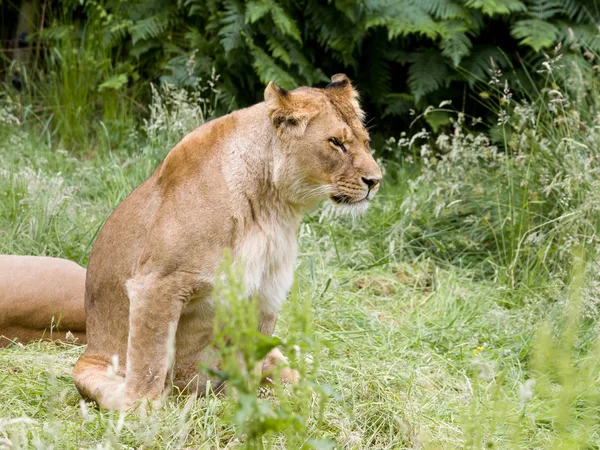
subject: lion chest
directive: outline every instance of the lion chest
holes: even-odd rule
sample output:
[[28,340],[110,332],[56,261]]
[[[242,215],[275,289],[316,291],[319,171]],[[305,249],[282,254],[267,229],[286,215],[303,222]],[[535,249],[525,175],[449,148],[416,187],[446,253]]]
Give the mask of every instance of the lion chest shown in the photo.
[[278,313],[289,289],[293,281],[293,270],[297,246],[296,242],[295,229],[291,227],[280,226],[271,228],[261,227],[256,227],[246,234],[239,241],[235,249],[235,264],[240,267],[243,274],[245,288],[248,296],[257,295],[260,307],[264,313],[273,314]]

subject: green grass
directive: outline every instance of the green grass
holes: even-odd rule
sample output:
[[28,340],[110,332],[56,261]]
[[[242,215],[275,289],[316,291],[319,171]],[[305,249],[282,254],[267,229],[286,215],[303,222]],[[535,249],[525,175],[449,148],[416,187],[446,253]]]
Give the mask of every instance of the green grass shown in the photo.
[[[452,133],[411,143],[402,139],[387,144],[399,155],[396,162],[388,161],[383,189],[369,212],[359,220],[338,217],[326,206],[309,214],[299,230],[300,253],[296,271],[297,287],[281,317],[276,334],[285,340],[288,355],[298,346],[301,354],[291,362],[304,373],[303,383],[294,388],[255,389],[255,381],[237,373],[238,396],[195,398],[173,396],[164,408],[141,417],[102,411],[82,402],[69,375],[82,347],[41,342],[0,350],[0,448],[289,448],[391,449],[412,448],[441,449],[485,448],[524,449],[597,448],[600,441],[600,346],[597,339],[600,286],[596,256],[599,239],[598,133],[593,126],[567,127],[550,114],[569,119],[577,109],[575,102],[562,112],[548,112],[544,96],[530,111],[508,110],[512,118],[496,146],[486,138],[473,136],[460,121]],[[65,140],[29,120],[18,126],[9,105],[0,110],[0,253],[61,256],[84,264],[96,232],[115,205],[155,168],[170,146],[207,115],[206,102],[169,90],[154,99],[149,120],[115,145],[108,140],[83,155],[60,149]],[[533,113],[534,124],[523,119]]]

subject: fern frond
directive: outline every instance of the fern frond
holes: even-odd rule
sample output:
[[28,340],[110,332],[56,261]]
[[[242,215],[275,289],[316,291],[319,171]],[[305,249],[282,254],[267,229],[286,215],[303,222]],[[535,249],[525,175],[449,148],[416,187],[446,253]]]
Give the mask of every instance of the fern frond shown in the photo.
[[562,43],[567,48],[574,51],[582,49],[585,50],[589,50],[596,54],[600,54],[600,34],[596,26],[592,24],[586,24],[574,25],[567,22],[560,22],[556,24],[559,31],[559,36],[556,40]]
[[468,36],[463,32],[457,33],[448,38],[443,39],[441,43],[442,54],[452,60],[455,66],[459,65],[463,57],[467,56],[470,52],[472,47],[472,43]]
[[479,9],[485,14],[489,16],[508,14],[514,12],[523,12],[527,9],[525,4],[518,0],[467,0],[465,4],[469,7]]
[[296,87],[296,82],[293,77],[289,74],[287,70],[279,66],[269,55],[256,45],[249,43],[251,53],[254,59],[252,65],[261,82],[265,85],[271,81],[275,81],[280,86],[286,89],[291,89]]
[[543,20],[547,20],[564,12],[564,0],[529,0],[528,9],[528,14],[536,19]]
[[370,103],[384,105],[386,100],[386,96],[392,92],[391,88],[393,79],[391,66],[389,56],[386,47],[387,38],[384,29],[377,32],[364,48],[364,55],[360,63],[369,69],[360,74],[360,78],[362,90],[369,99]]
[[143,55],[151,50],[156,49],[160,47],[160,43],[155,40],[145,40],[141,41],[138,41],[134,44],[133,44],[131,48],[130,53],[134,58],[139,59]]
[[600,9],[597,0],[565,0],[563,7],[565,13],[569,18],[577,23],[592,22],[599,22]]
[[412,95],[405,93],[393,93],[386,96],[385,103],[387,105],[383,113],[382,117],[393,116],[402,116],[408,114],[411,108],[413,108],[415,99]]
[[357,24],[361,22],[365,13],[366,7],[365,2],[353,0],[335,0],[335,8],[347,18],[351,23]]
[[243,44],[242,32],[244,31],[245,19],[245,13],[243,5],[238,0],[230,0],[225,2],[225,10],[220,20],[221,28],[218,34],[221,44],[227,54],[234,49],[241,47]]
[[412,34],[426,36],[435,40],[439,33],[439,26],[421,4],[418,0],[408,0],[401,2],[394,0],[375,0],[367,3],[368,7],[367,14],[366,29],[370,29],[376,27],[384,27],[387,31],[389,41],[399,36],[407,36]]
[[468,83],[472,88],[477,83],[483,83],[487,84],[490,78],[490,73],[492,69],[492,60],[494,66],[503,69],[506,65],[505,56],[496,46],[476,46],[468,57],[462,61],[461,68]]
[[156,38],[161,35],[168,25],[168,16],[153,16],[151,17],[134,22],[129,28],[129,32],[131,33],[132,41],[134,45],[141,40],[146,40],[152,38]]
[[448,73],[448,68],[443,58],[439,52],[435,50],[423,50],[412,54],[411,59],[413,62],[409,68],[408,73],[408,85],[417,102],[421,100],[426,95],[435,91],[445,84]]
[[300,43],[302,42],[299,29],[293,19],[289,17],[289,16],[281,6],[274,2],[270,0],[271,6],[270,11],[272,19],[276,26],[283,34],[291,37]]
[[246,23],[252,24],[269,14],[270,6],[269,2],[262,0],[256,0],[254,1],[250,1],[246,3]]
[[[340,15],[338,11],[333,8],[325,6],[317,1],[307,4],[306,12],[309,28],[313,29],[313,34],[320,46],[330,53],[332,58],[341,61],[344,66],[351,65],[354,61],[353,53],[357,45],[365,36],[365,26],[358,26],[350,21],[346,16]],[[355,33],[348,33],[348,29],[356,29]]]
[[444,21],[441,34],[442,38],[440,46],[443,55],[451,59],[454,65],[458,66],[463,57],[467,56],[470,52],[472,47],[472,42],[467,33],[469,29],[468,25],[462,20]]
[[269,36],[267,39],[267,45],[269,48],[271,54],[274,58],[279,59],[285,63],[288,67],[291,65],[292,61],[288,51],[282,44],[281,41],[274,36]]
[[314,85],[320,82],[327,82],[330,80],[317,65],[316,66],[307,59],[305,55],[305,51],[301,46],[294,42],[289,44],[289,50],[290,58],[297,68],[299,74],[302,78],[304,83],[308,85]]
[[291,37],[301,43],[301,38],[299,30],[295,22],[281,6],[272,0],[254,0],[246,3],[246,23],[254,23],[269,14],[278,30],[283,34]]
[[520,44],[529,46],[535,50],[536,52],[554,45],[559,35],[559,30],[553,23],[538,19],[527,19],[518,21],[512,26],[511,33],[516,39],[520,39]]
[[445,20],[462,18],[466,16],[467,11],[464,7],[453,0],[422,0],[420,3],[421,8],[437,19]]

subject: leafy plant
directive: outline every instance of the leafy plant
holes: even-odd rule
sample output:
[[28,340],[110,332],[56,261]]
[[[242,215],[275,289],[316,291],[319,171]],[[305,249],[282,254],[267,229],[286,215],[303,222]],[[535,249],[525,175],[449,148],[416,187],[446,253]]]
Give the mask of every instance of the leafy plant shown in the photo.
[[[268,443],[275,437],[285,436],[285,444],[288,448],[315,449],[334,448],[328,441],[311,436],[308,422],[313,407],[319,408],[317,415],[321,421],[329,389],[312,381],[317,362],[311,355],[318,350],[312,340],[310,327],[311,321],[310,304],[301,304],[296,289],[288,299],[291,310],[290,319],[294,324],[291,328],[290,340],[262,334],[259,330],[259,307],[256,298],[248,299],[241,275],[228,254],[222,265],[223,276],[215,290],[215,337],[213,342],[219,361],[219,370],[207,367],[208,372],[225,384],[228,398],[224,420],[233,426],[238,437],[247,449],[272,448]],[[258,396],[262,378],[261,369],[264,358],[277,346],[289,355],[290,366],[300,372],[300,380],[292,386],[283,386],[279,380],[282,367],[278,366],[270,376],[272,386],[262,391],[264,395]]]
[[[445,98],[463,103],[466,84],[477,92],[486,91],[486,81],[491,62],[501,69],[537,63],[540,53],[561,42],[569,57],[580,66],[591,65],[581,49],[597,52],[600,48],[597,29],[598,11],[596,0],[369,0],[322,2],[315,0],[215,0],[160,1],[86,0],[49,7],[50,27],[37,36],[47,50],[41,83],[46,86],[42,99],[50,100],[56,128],[77,130],[76,116],[81,114],[92,119],[91,111],[101,109],[104,121],[119,124],[124,95],[149,98],[149,82],[166,80],[181,87],[188,86],[192,77],[208,79],[214,71],[220,74],[220,113],[261,100],[264,85],[272,79],[284,88],[325,83],[333,73],[345,72],[358,83],[369,113],[380,121],[379,131],[388,132],[394,129],[396,120],[405,116],[409,109],[438,103]],[[463,105],[466,112],[478,115],[485,111],[473,102]],[[524,73],[515,70],[526,92],[532,84]],[[68,73],[69,67],[88,74],[79,81]],[[195,63],[190,68],[189,61],[193,54]]]

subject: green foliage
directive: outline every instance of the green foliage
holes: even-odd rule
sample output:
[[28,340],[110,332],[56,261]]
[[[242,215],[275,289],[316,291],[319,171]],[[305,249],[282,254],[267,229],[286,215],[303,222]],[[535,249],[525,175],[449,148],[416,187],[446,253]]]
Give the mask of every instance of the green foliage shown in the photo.
[[518,0],[508,0],[504,1],[490,0],[466,0],[466,6],[477,9],[479,9],[486,15],[492,16],[497,15],[508,14],[514,12],[522,12],[527,10],[527,9],[524,3]]
[[425,95],[435,91],[441,87],[443,83],[447,82],[448,69],[446,65],[438,52],[434,50],[426,50],[428,51],[417,52],[411,55],[412,63],[409,69],[408,78],[408,84],[411,90],[414,94],[417,101]]
[[[294,325],[290,327],[288,340],[273,336],[266,336],[258,330],[259,310],[256,299],[248,300],[239,271],[232,262],[230,255],[226,255],[222,264],[223,280],[217,283],[214,296],[217,303],[215,314],[215,336],[213,344],[220,359],[219,370],[206,369],[226,385],[228,397],[224,422],[233,426],[237,436],[247,449],[272,448],[276,435],[280,441],[283,436],[287,447],[307,450],[333,448],[332,442],[317,437],[314,429],[309,429],[308,422],[311,415],[316,413],[317,417],[321,417],[327,400],[329,389],[313,382],[316,360],[311,355],[318,349],[311,337],[312,333],[310,304],[301,302],[296,287],[289,298],[289,319]],[[264,399],[259,395],[262,376],[260,369],[264,359],[275,347],[280,347],[283,352],[290,356],[290,367],[299,371],[301,379],[293,385],[282,385],[279,378],[283,366],[277,367],[270,376],[273,384],[270,394]],[[317,405],[318,411],[312,411],[312,404]],[[318,420],[317,429],[321,425]]]
[[513,26],[511,32],[515,38],[520,39],[520,44],[532,47],[536,52],[551,46],[555,43],[559,33],[558,27],[549,22],[539,19],[525,19],[516,22]]
[[[369,113],[383,122],[377,129],[387,134],[395,123],[392,116],[403,116],[410,107],[420,109],[444,99],[463,101],[465,85],[485,92],[491,65],[501,68],[517,66],[523,61],[534,61],[537,53],[562,43],[565,51],[581,65],[591,64],[581,51],[584,46],[594,52],[600,51],[597,27],[599,10],[596,0],[342,0],[328,2],[313,0],[209,0],[163,1],[83,0],[50,7],[45,30],[36,38],[48,52],[42,60],[40,81],[48,86],[48,93],[31,92],[47,104],[51,91],[55,98],[50,105],[53,129],[60,128],[62,137],[69,126],[76,131],[78,142],[87,131],[83,125],[96,118],[118,125],[124,95],[145,101],[149,96],[148,81],[162,80],[189,87],[189,76],[206,79],[214,71],[220,74],[221,113],[261,100],[265,84],[272,79],[285,88],[326,83],[332,74],[344,71],[357,83]],[[86,86],[66,74],[85,71]],[[477,115],[483,112],[473,103],[462,108]],[[77,122],[73,117],[83,114],[87,120]],[[60,73],[61,81],[51,79],[52,73]],[[187,65],[191,55],[195,56],[193,67]],[[64,112],[59,110],[59,105],[68,105]]]
[[410,138],[390,139],[388,151],[405,156],[405,161],[419,160],[419,174],[409,182],[410,196],[404,200],[402,224],[397,230],[409,242],[422,239],[428,255],[437,254],[443,260],[478,262],[488,265],[489,274],[512,288],[520,283],[528,284],[546,278],[549,283],[557,277],[567,278],[573,246],[586,244],[592,254],[598,239],[600,208],[600,186],[597,175],[600,170],[597,148],[600,137],[595,126],[599,98],[595,92],[599,83],[593,69],[573,68],[573,60],[565,62],[560,52],[542,62],[540,71],[546,78],[536,99],[515,101],[508,78],[498,73],[494,77],[487,102],[497,113],[497,123],[490,136],[468,131],[479,122],[460,113],[453,115],[448,101],[427,110],[422,116],[434,130],[445,120],[452,124],[452,129],[433,138],[425,129]]

